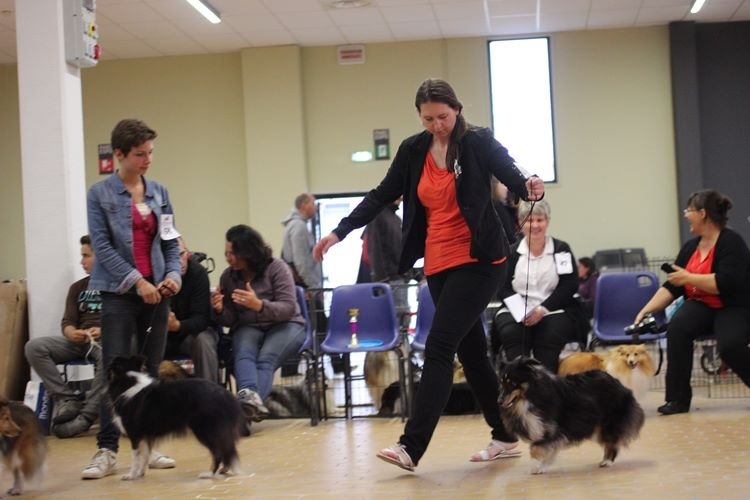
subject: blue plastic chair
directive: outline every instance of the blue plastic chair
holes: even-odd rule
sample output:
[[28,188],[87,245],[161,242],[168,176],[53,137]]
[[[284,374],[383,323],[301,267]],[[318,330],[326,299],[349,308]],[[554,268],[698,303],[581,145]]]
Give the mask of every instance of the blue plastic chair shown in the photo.
[[[631,325],[636,315],[651,298],[660,286],[657,276],[653,272],[647,271],[629,271],[627,272],[608,272],[601,274],[598,281],[594,308],[593,329],[594,338],[591,343],[596,345],[644,343],[658,341],[666,337],[666,333],[644,334],[638,336],[628,335],[624,332],[625,327]],[[655,316],[658,323],[666,324],[666,317],[662,311]],[[659,367],[661,367],[663,356],[661,345],[657,342],[659,346]]]
[[415,334],[411,344],[411,349],[417,351],[424,351],[426,340],[430,330],[435,312],[435,306],[428,288],[427,284],[422,284],[419,288],[418,295],[417,314]]
[[[399,373],[402,394],[406,394],[404,366],[404,357],[400,348],[402,340],[394,303],[390,286],[385,283],[364,283],[360,284],[339,286],[333,290],[327,334],[320,346],[321,354],[343,354],[344,363],[345,412],[347,420],[352,417],[352,399],[351,384],[353,379],[351,373],[350,354],[354,352],[371,352],[394,351],[398,357]],[[357,324],[357,344],[353,346],[349,310],[354,308],[358,309]],[[404,410],[402,417],[407,414]]]

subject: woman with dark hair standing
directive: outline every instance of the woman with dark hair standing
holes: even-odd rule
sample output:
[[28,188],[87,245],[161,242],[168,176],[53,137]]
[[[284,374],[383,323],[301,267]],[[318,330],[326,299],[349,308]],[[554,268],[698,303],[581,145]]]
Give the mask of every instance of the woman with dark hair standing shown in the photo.
[[502,424],[497,403],[498,381],[487,356],[487,343],[480,318],[493,294],[504,279],[509,246],[501,222],[492,206],[490,180],[493,175],[522,198],[537,200],[543,197],[544,183],[537,177],[526,178],[489,129],[469,126],[462,115],[462,106],[448,82],[431,78],[422,83],[416,93],[415,104],[421,123],[426,130],[403,141],[385,177],[331,233],[320,240],[313,250],[314,257],[321,261],[325,252],[354,229],[365,225],[394,200],[403,194],[404,208],[403,234],[399,270],[400,274],[410,269],[418,258],[424,257],[427,281],[436,309],[431,330],[426,343],[424,368],[413,411],[398,444],[378,451],[377,457],[412,472],[425,452],[450,393],[454,356],[458,354],[468,381],[482,408],[486,421],[492,429],[492,440],[487,447],[471,457],[471,461],[479,462],[520,455],[516,437],[508,432]]
[[750,250],[741,235],[726,227],[728,218],[727,214],[732,205],[731,200],[714,190],[705,190],[691,194],[683,213],[690,226],[690,232],[697,236],[683,245],[672,267],[675,271],[667,274],[667,280],[634,319],[637,324],[645,314],[662,311],[680,295],[686,299],[684,304],[676,311],[667,328],[667,360],[665,404],[657,409],[664,415],[689,412],[692,395],[690,381],[693,359],[693,341],[700,336],[711,334],[715,336],[721,359],[750,387],[750,267]]
[[272,251],[257,231],[246,225],[235,225],[226,232],[225,255],[229,267],[221,274],[219,290],[211,296],[212,306],[221,324],[230,328],[234,359],[234,373],[237,381],[238,397],[248,418],[259,422],[269,414],[263,402],[271,390],[274,371],[290,356],[298,351],[304,341],[304,319],[301,314],[297,300],[293,275],[288,265],[281,260],[272,257]]

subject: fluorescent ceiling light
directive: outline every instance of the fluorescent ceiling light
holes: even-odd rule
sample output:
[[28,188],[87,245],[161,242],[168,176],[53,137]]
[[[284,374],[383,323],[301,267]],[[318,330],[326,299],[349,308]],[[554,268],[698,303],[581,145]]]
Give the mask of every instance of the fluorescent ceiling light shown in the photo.
[[706,0],[694,0],[693,4],[690,10],[690,13],[695,14],[699,12],[702,8],[703,7]]
[[216,24],[221,22],[218,11],[214,7],[209,4],[207,0],[186,0],[192,6],[211,23]]

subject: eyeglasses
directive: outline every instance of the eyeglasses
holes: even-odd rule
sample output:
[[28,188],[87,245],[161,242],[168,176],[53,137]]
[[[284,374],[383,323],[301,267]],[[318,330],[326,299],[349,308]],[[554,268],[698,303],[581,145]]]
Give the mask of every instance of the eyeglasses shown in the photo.
[[682,210],[683,215],[686,215],[691,212],[696,212],[697,210],[693,208],[686,208]]

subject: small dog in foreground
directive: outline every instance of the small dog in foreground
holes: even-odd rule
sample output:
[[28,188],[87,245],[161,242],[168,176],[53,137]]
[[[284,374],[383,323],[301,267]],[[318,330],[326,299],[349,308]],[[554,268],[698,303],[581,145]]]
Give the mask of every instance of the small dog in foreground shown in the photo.
[[26,484],[38,485],[42,480],[46,466],[47,445],[45,436],[33,411],[21,402],[9,401],[0,397],[0,478],[6,469],[13,473],[13,486],[6,491],[10,495],[19,495],[23,493]]
[[190,378],[174,380],[154,380],[142,371],[145,360],[141,355],[128,358],[116,357],[111,364],[108,372],[109,392],[114,407],[115,421],[131,441],[133,457],[130,472],[121,479],[130,480],[144,476],[153,444],[160,438],[172,435],[184,435],[189,428],[197,438],[211,453],[212,459],[211,471],[203,473],[199,477],[211,477],[221,474],[237,474],[239,462],[236,446],[243,420],[239,402],[225,388],[201,378]]
[[605,467],[613,465],[620,449],[637,438],[644,422],[644,413],[631,391],[606,372],[594,370],[561,377],[552,374],[537,361],[529,358],[518,358],[512,362],[500,364],[500,396],[498,401],[501,415],[506,428],[530,444],[530,454],[535,463],[532,468],[532,474],[543,474],[553,462],[558,452],[565,447],[576,445],[587,439],[593,439],[604,447],[604,456],[599,465]]

